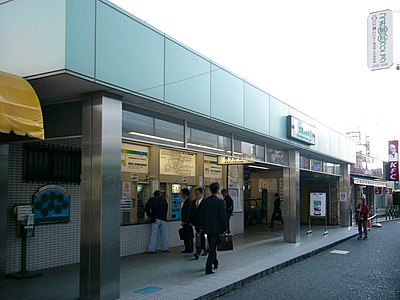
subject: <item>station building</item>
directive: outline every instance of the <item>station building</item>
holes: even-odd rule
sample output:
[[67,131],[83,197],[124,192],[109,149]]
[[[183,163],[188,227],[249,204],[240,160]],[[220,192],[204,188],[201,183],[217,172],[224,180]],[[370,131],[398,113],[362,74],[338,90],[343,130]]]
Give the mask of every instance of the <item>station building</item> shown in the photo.
[[[0,270],[1,275],[18,271],[20,267],[20,238],[16,235],[18,225],[15,206],[32,204],[35,217],[34,236],[27,241],[27,266],[31,271],[80,262],[81,274],[80,288],[81,298],[117,299],[119,294],[119,257],[147,251],[151,227],[144,212],[144,205],[155,190],[161,190],[169,204],[169,220],[168,229],[170,246],[181,245],[177,232],[180,227],[180,189],[185,188],[206,187],[215,181],[228,190],[234,201],[235,209],[231,224],[233,234],[241,234],[254,223],[270,221],[275,193],[281,194],[284,221],[283,233],[285,242],[296,243],[300,238],[300,224],[310,222],[310,209],[325,210],[326,220],[314,213],[313,224],[349,226],[350,180],[350,165],[356,161],[354,144],[350,139],[285,103],[106,0],[74,1],[70,0],[0,1],[0,72],[0,85],[13,90],[15,82],[28,82],[38,97],[44,125],[44,140],[36,139],[33,133],[36,129],[16,130],[19,117],[8,117],[9,125],[0,136],[0,223]],[[310,206],[311,193],[324,194],[324,207]],[[14,116],[4,108],[1,114]]]

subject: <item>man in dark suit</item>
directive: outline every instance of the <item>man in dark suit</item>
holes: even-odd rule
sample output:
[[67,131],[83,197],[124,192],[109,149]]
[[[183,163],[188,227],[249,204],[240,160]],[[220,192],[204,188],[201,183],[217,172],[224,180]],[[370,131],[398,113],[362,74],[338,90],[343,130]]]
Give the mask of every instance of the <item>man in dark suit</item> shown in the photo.
[[201,213],[200,222],[201,226],[200,227],[204,232],[207,236],[209,244],[209,252],[206,264],[206,274],[213,274],[212,265],[216,269],[218,268],[218,264],[217,255],[216,251],[219,240],[219,234],[226,232],[226,206],[224,201],[217,196],[220,188],[219,184],[215,182],[210,185],[211,196],[203,200],[200,215]]
[[221,192],[221,193],[224,198],[226,204],[227,222],[227,232],[230,233],[230,219],[233,213],[234,208],[234,204],[232,199],[228,193],[229,192],[225,189],[224,188]]
[[181,190],[181,192],[183,203],[183,205],[181,211],[181,216],[182,226],[187,237],[184,240],[185,249],[181,252],[184,253],[193,253],[193,229],[190,220],[192,203],[190,197],[190,193],[189,189],[185,188]]
[[[201,216],[200,212],[201,212],[202,203],[204,196],[204,189],[202,188],[198,188],[196,189],[195,190],[195,196],[196,198],[193,202],[192,200],[191,216],[190,220],[191,224],[195,227],[196,233],[196,234],[200,234],[200,226]],[[208,252],[206,248],[205,242],[204,238],[201,244],[203,245],[196,244],[196,251],[194,255],[196,261],[197,260],[198,260],[203,249],[204,251],[203,256],[207,256]]]

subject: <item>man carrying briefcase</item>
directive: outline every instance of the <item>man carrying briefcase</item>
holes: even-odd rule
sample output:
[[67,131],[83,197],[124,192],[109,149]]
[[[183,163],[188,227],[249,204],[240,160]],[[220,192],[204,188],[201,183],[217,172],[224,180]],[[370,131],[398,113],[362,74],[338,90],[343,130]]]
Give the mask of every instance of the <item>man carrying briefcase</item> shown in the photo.
[[200,225],[200,229],[207,235],[209,247],[209,252],[206,264],[206,274],[213,274],[212,266],[216,270],[218,267],[217,253],[216,252],[219,241],[220,234],[225,233],[226,231],[226,206],[224,201],[217,196],[220,188],[219,183],[215,182],[210,185],[210,190],[213,195],[202,201],[202,205],[200,213],[201,218]]

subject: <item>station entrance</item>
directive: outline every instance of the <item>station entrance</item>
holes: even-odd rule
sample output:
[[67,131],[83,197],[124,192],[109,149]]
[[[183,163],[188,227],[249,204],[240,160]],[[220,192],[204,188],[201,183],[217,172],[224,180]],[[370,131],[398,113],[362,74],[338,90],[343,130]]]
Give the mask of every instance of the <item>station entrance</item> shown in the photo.
[[[245,231],[268,229],[271,223],[272,215],[274,211],[274,201],[278,195],[281,201],[283,200],[283,172],[281,168],[277,167],[254,165],[246,165],[243,170],[244,188],[244,206],[244,223]],[[281,222],[277,221],[276,225],[282,229]]]

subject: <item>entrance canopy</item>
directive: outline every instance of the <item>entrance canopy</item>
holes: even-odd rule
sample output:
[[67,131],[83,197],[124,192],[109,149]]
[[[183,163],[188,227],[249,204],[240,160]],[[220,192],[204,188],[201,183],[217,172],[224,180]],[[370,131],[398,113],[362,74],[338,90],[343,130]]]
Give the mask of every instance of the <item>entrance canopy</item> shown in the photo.
[[42,112],[39,100],[32,86],[23,78],[7,73],[0,71],[0,132],[5,133],[9,133],[13,132],[18,135],[24,136],[27,135],[33,138],[44,139],[44,132]]

